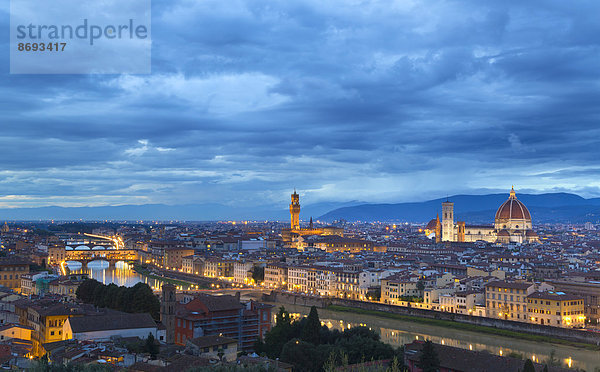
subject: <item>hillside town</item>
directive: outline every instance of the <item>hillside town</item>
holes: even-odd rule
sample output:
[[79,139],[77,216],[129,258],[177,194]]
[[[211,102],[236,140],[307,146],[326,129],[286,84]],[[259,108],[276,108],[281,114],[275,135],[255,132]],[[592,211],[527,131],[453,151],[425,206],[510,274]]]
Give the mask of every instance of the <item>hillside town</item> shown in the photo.
[[[437,318],[511,328],[506,324],[530,325],[530,332],[556,334],[583,339],[600,331],[600,270],[600,235],[593,225],[535,225],[535,239],[529,241],[467,240],[444,234],[439,225],[448,226],[447,215],[428,224],[352,223],[341,221],[326,225],[318,221],[300,222],[298,195],[294,192],[290,208],[291,222],[226,221],[209,223],[123,222],[5,223],[1,230],[2,246],[0,262],[0,361],[6,366],[25,369],[43,357],[52,363],[103,364],[135,370],[190,368],[226,363],[274,364],[289,371],[294,366],[255,353],[255,344],[273,328],[278,306],[297,303],[344,306],[365,309],[372,304],[419,316]],[[108,268],[122,267],[158,280],[125,288],[104,280],[89,280],[93,273],[84,266],[100,261]],[[502,223],[518,224],[510,213]],[[451,213],[448,202],[444,204],[444,213]],[[508,201],[517,200],[512,190]]]

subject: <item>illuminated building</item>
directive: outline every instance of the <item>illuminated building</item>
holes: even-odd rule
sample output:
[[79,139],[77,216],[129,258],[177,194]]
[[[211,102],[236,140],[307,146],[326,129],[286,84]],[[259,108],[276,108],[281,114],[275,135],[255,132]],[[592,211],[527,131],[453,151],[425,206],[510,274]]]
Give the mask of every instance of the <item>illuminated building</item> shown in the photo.
[[527,296],[529,322],[536,324],[570,328],[580,328],[585,326],[584,303],[583,297],[562,292],[535,292]]
[[300,218],[299,220],[300,209],[299,195],[294,189],[294,193],[291,196],[291,202],[289,207],[290,213],[290,228],[282,229],[282,240],[297,249],[297,241],[299,237],[310,235],[334,235],[343,236],[344,232],[342,228],[332,226],[320,227],[314,227],[311,217],[308,227],[300,227]]
[[300,228],[299,219],[300,207],[299,200],[299,196],[296,191],[295,189],[294,192],[291,196],[291,203],[289,207],[290,211],[290,217],[291,221],[290,228],[293,230],[297,230]]
[[491,318],[501,318],[509,320],[527,321],[527,295],[535,291],[534,283],[497,281],[493,281],[485,285],[487,316]]
[[21,285],[21,276],[29,273],[29,263],[23,260],[19,259],[5,258],[0,261],[0,285],[14,290],[20,293]]
[[517,198],[513,187],[510,192],[509,197],[498,209],[495,215],[495,221],[494,225],[468,225],[461,221],[455,223],[454,218],[454,203],[447,201],[442,203],[442,219],[440,224],[439,217],[429,222],[424,231],[426,235],[431,236],[435,233],[435,238],[437,242],[469,242],[484,241],[492,243],[524,243],[539,242],[539,237],[532,229],[532,221],[530,213],[526,206]]

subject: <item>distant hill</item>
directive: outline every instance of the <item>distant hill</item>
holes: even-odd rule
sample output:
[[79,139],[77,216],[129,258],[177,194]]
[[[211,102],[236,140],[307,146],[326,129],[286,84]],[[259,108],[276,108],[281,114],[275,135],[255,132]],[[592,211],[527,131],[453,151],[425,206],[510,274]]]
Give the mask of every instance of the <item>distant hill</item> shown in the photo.
[[[18,220],[23,221],[46,220],[158,220],[164,221],[175,220],[198,221],[227,220],[280,220],[285,221],[289,220],[289,212],[287,208],[287,204],[274,206],[270,205],[247,207],[230,206],[216,203],[205,204],[175,205],[155,204],[85,207],[63,207],[55,206],[28,208],[0,208],[0,220]],[[363,204],[362,202],[325,202],[302,206],[301,219],[307,221],[311,216],[315,219],[328,211],[342,207]]]
[[[86,207],[60,207],[56,206],[29,208],[0,208],[0,220],[142,220],[156,220],[167,221],[171,220],[202,221],[227,220],[270,220],[289,221],[288,205],[266,205],[246,207],[232,206],[215,203],[205,204],[174,205],[156,204]],[[302,205],[301,220],[307,221],[312,218],[328,222],[341,219],[352,221],[382,221],[427,222],[441,212],[441,204],[446,198],[421,202],[388,204],[369,204],[357,201],[343,202],[326,202]],[[517,194],[518,198],[529,208],[535,223],[552,222],[569,222],[578,223],[600,221],[600,198],[586,199],[574,194],[564,193],[538,194]],[[483,195],[456,195],[449,198],[455,205],[456,221],[462,220],[471,223],[493,223],[496,210],[508,197],[508,193]]]
[[[517,194],[517,197],[529,208],[534,223],[557,222],[572,223],[595,222],[600,221],[600,198],[586,199],[574,194],[566,193],[548,193],[546,194]],[[426,222],[436,217],[436,213],[441,213],[441,204],[447,198],[442,198],[422,202],[387,204],[365,204],[339,208],[331,211],[318,218],[323,221],[330,221],[342,219],[349,221],[391,221],[414,222]],[[455,214],[455,220],[476,223],[493,223],[496,210],[508,197],[508,193],[501,194],[475,195],[454,195],[447,199],[454,202]]]

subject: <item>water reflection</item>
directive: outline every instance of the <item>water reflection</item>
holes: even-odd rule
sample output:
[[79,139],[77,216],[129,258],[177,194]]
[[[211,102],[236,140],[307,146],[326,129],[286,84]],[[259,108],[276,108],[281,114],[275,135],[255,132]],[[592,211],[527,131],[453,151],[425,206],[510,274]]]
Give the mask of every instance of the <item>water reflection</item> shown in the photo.
[[[430,340],[436,343],[469,350],[483,351],[502,356],[520,355],[524,358],[528,358],[539,363],[544,363],[549,360],[552,350],[563,367],[574,368],[581,368],[592,372],[596,366],[600,366],[600,352],[566,346],[528,341],[453,329],[409,322],[381,318],[368,315],[360,315],[349,313],[340,313],[319,309],[321,324],[331,329],[343,330],[358,326],[365,326],[379,334],[382,341],[397,347],[411,342],[415,340]],[[292,305],[283,305],[291,314],[292,318],[296,319],[307,315],[310,309],[305,307]],[[273,325],[277,311],[281,305],[277,304],[273,312]]]
[[[84,274],[105,284],[109,284],[113,283],[119,286],[124,286],[131,287],[140,282],[148,284],[154,290],[159,290],[162,286],[163,281],[155,278],[150,278],[144,275],[139,274],[133,270],[131,265],[123,261],[117,261],[113,267],[108,261],[100,260],[88,262],[87,267],[84,267],[79,261],[67,261],[66,265],[72,273]],[[191,289],[191,286],[185,286],[177,285],[178,289]]]

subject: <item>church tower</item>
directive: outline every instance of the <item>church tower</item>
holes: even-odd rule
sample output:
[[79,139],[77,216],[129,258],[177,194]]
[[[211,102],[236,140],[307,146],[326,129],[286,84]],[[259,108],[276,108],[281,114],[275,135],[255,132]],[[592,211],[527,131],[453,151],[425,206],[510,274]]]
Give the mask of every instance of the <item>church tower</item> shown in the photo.
[[166,340],[165,340],[167,344],[173,344],[175,341],[175,317],[176,295],[175,297],[176,288],[174,285],[165,283],[162,287],[162,297],[160,313],[160,320],[166,328]]
[[453,207],[453,203],[448,201],[442,203],[442,241],[454,241],[454,222]]
[[290,209],[291,221],[291,229],[293,230],[297,230],[300,228],[299,221],[300,207],[299,200],[299,196],[296,191],[295,189],[294,192],[291,196],[291,203],[289,209]]
[[435,237],[436,243],[440,243],[442,238],[441,233],[441,223],[439,217],[439,212],[436,217],[435,233]]

